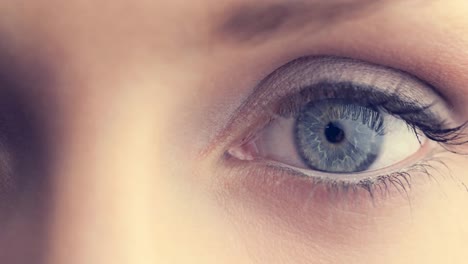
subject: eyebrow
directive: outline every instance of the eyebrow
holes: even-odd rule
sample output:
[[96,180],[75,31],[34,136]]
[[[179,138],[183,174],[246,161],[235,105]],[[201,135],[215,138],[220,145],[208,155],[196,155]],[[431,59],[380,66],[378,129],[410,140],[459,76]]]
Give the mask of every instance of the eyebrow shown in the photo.
[[346,19],[350,19],[364,13],[362,11],[370,11],[369,8],[374,7],[384,0],[305,0],[299,1],[281,0],[274,3],[269,4],[254,2],[239,4],[232,6],[222,14],[222,21],[219,28],[215,29],[218,36],[231,42],[244,43],[258,42],[266,39],[276,33],[283,32],[293,32],[312,25],[318,30],[328,27]]

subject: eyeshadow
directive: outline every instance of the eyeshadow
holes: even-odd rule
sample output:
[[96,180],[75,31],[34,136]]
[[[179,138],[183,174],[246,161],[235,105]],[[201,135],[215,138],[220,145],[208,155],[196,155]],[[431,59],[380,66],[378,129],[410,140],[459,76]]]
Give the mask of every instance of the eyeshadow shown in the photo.
[[[353,59],[328,56],[310,56],[296,59],[282,66],[268,76],[255,87],[253,91],[229,119],[230,121],[223,131],[227,131],[231,127],[243,127],[247,123],[257,122],[262,117],[286,113],[288,109],[293,110],[293,104],[285,104],[281,106],[285,98],[292,97],[304,101],[311,100],[315,96],[327,97],[327,93],[338,97],[345,95],[346,90],[354,90],[353,94],[348,93],[347,96],[359,97],[363,100],[367,97],[374,100],[396,96],[403,102],[407,102],[406,107],[410,105],[423,107],[431,104],[431,111],[437,116],[446,116],[451,114],[451,107],[444,98],[440,96],[435,88],[407,73],[398,70]],[[370,95],[366,89],[372,89],[374,98]],[[219,138],[226,137],[226,132],[221,132]],[[330,84],[325,90],[320,84]],[[360,87],[359,93],[354,87]],[[263,122],[268,122],[268,118],[264,118]],[[448,127],[456,124],[447,124]],[[316,90],[313,88],[321,88]]]
[[[336,88],[342,88],[351,89],[351,86],[370,87],[374,88],[381,94],[386,94],[391,95],[396,94],[401,97],[412,98],[414,102],[418,102],[422,105],[427,105],[433,103],[435,99],[443,103],[447,104],[442,96],[438,93],[437,89],[417,78],[405,72],[383,66],[376,65],[352,59],[325,56],[327,57],[303,57],[295,60],[279,68],[262,81],[256,88],[246,103],[256,105],[260,100],[280,98],[297,93],[305,88],[313,86],[317,88],[321,88],[319,84],[329,84],[328,90],[320,91],[323,94],[328,91],[337,97],[341,91]],[[335,83],[343,87],[334,87]],[[367,92],[363,91],[361,95]]]

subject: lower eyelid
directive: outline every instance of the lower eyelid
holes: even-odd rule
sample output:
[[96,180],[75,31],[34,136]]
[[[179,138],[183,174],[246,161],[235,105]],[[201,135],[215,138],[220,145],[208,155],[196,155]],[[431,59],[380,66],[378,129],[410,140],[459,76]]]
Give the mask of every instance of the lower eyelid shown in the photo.
[[[395,165],[385,171],[368,172],[352,179],[334,180],[327,177],[322,178],[317,175],[308,176],[299,169],[286,166],[264,160],[248,161],[242,161],[232,157],[228,157],[222,162],[228,167],[230,171],[236,174],[233,178],[234,186],[241,184],[243,189],[255,192],[265,191],[262,197],[273,195],[270,199],[292,200],[295,205],[300,204],[308,207],[323,206],[331,206],[336,207],[344,206],[349,209],[349,205],[359,204],[359,210],[364,207],[373,206],[377,203],[385,204],[390,201],[400,200],[400,202],[407,203],[408,197],[401,194],[411,191],[419,183],[425,183],[428,178],[434,178],[436,173],[451,173],[446,171],[447,167],[436,157],[448,152],[433,142],[427,142],[415,156],[410,159]],[[431,163],[434,158],[435,166]],[[375,175],[383,172],[382,176]],[[339,174],[338,177],[346,177]],[[439,165],[442,165],[440,170]]]
[[[260,165],[232,164],[233,168],[229,170],[231,175],[224,176],[221,192],[223,206],[234,211],[240,209],[250,211],[252,215],[250,221],[265,221],[266,225],[271,224],[273,229],[284,228],[289,232],[300,233],[299,238],[310,236],[317,240],[322,236],[323,241],[330,241],[336,236],[354,238],[358,234],[349,234],[350,230],[344,227],[354,226],[359,229],[366,225],[362,220],[374,217],[390,217],[388,213],[397,210],[401,210],[405,213],[410,214],[410,203],[407,197],[403,196],[396,188],[388,188],[384,196],[376,193],[374,199],[370,197],[369,192],[363,188],[345,191],[336,191],[335,187],[325,185],[307,178],[294,176],[289,173],[279,169]],[[242,215],[245,222],[246,216]]]
[[[332,184],[328,181],[312,177],[304,177],[304,175],[292,169],[285,167],[272,165],[261,161],[255,162],[243,162],[237,160],[227,166],[231,167],[230,171],[235,174],[232,178],[228,177],[235,185],[227,184],[228,189],[232,191],[232,187],[259,194],[264,198],[270,196],[270,198],[284,202],[290,200],[296,206],[300,205],[305,206],[330,206],[347,205],[349,203],[365,203],[371,205],[374,199],[385,198],[383,197],[371,197],[369,191],[356,185],[355,191],[347,192],[355,187],[351,184],[346,184],[349,188],[348,190],[342,189],[340,183]],[[390,191],[384,195],[387,198],[399,193]],[[227,161],[228,164],[233,161]]]

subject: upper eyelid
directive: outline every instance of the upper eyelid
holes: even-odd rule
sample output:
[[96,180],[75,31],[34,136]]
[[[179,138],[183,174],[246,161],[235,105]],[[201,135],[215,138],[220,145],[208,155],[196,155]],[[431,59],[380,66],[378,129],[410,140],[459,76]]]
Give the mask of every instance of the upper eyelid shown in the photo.
[[266,93],[270,93],[271,89],[275,89],[281,86],[288,90],[284,94],[296,92],[306,87],[316,83],[330,81],[335,82],[346,81],[350,81],[356,84],[362,84],[383,87],[389,92],[394,92],[403,93],[408,96],[414,97],[422,95],[432,95],[440,98],[448,103],[448,100],[436,88],[424,81],[405,72],[388,67],[369,63],[348,58],[342,58],[331,56],[321,56],[319,57],[303,57],[290,62],[279,68],[262,81],[255,89],[250,98],[262,96]]
[[[430,105],[437,99],[439,102],[437,111],[449,112],[453,108],[447,100],[440,93],[436,88],[417,78],[407,73],[387,67],[368,63],[348,58],[342,58],[331,56],[320,56],[318,57],[303,57],[292,61],[282,66],[273,72],[257,85],[251,94],[231,117],[231,123],[244,122],[266,111],[270,114],[274,114],[275,110],[270,108],[273,102],[278,101],[285,97],[294,95],[306,88],[316,83],[329,81],[336,82],[341,78],[344,81],[353,81],[358,85],[364,83],[365,85],[376,84],[371,86],[382,88],[386,88],[389,94],[397,92],[401,97],[406,96],[410,98],[415,98],[420,101],[421,105]],[[344,72],[343,67],[354,67],[357,74],[353,77],[348,74],[348,76],[338,75]],[[237,116],[243,116],[242,120],[236,120]],[[359,76],[362,79],[356,79],[355,76]],[[380,76],[380,78],[372,79],[376,76]],[[383,74],[386,79],[381,79]]]

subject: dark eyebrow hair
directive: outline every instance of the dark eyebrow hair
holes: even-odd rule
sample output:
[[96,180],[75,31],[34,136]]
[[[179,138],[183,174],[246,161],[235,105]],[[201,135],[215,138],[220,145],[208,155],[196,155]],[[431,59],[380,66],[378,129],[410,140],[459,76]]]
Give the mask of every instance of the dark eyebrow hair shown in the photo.
[[369,8],[375,6],[384,0],[304,0],[300,1],[280,0],[270,4],[254,2],[238,4],[227,9],[222,14],[221,26],[216,29],[216,34],[222,38],[231,42],[256,42],[261,41],[275,33],[282,31],[286,31],[299,30],[308,25],[314,24],[317,29],[329,26],[345,19],[349,19],[363,13],[362,11],[370,11]]

